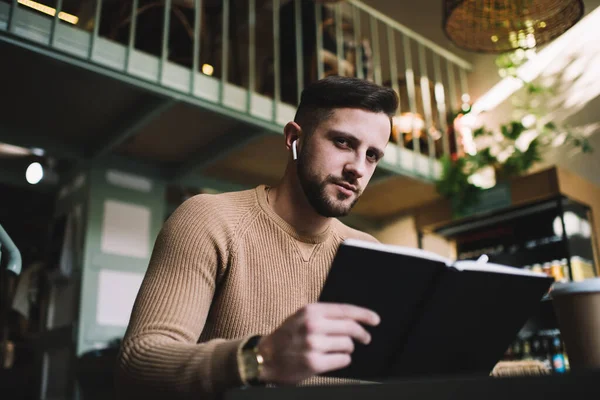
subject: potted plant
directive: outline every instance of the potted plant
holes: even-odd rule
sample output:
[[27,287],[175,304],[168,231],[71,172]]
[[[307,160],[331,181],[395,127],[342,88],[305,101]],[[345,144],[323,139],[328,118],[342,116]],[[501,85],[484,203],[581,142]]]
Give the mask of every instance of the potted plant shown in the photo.
[[[543,160],[545,153],[552,147],[564,146],[580,148],[583,153],[590,153],[592,149],[586,136],[566,125],[560,125],[548,120],[546,106],[550,97],[554,95],[552,87],[536,82],[523,81],[524,89],[521,96],[513,96],[513,119],[495,131],[482,126],[472,131],[473,139],[477,145],[477,151],[470,154],[455,153],[453,157],[445,156],[441,159],[442,167],[441,177],[436,183],[438,193],[452,201],[455,215],[459,217],[469,213],[471,209],[479,204],[483,190],[488,189],[478,184],[476,179],[481,173],[493,174],[497,185],[515,177],[526,174],[537,163]],[[528,60],[525,50],[518,50],[512,53],[501,55],[496,61],[501,76],[519,79],[517,68]]]

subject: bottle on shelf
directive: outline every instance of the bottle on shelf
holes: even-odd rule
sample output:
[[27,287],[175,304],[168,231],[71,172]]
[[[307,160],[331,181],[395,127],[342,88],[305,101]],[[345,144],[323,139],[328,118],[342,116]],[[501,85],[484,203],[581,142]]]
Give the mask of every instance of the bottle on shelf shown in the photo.
[[549,262],[545,262],[542,266],[542,272],[549,276],[552,276],[551,263]]
[[559,260],[553,260],[551,263],[551,275],[555,280],[555,282],[563,282],[564,280],[564,276],[563,269]]
[[556,373],[566,373],[565,361],[560,338],[556,335],[553,339],[553,355],[552,353],[553,361],[553,368]]
[[531,354],[533,359],[536,360],[543,361],[544,355],[542,350],[541,341],[539,337],[536,336],[531,339]]
[[518,360],[522,359],[522,344],[520,340],[521,339],[516,339],[513,344],[512,347],[512,352],[513,358],[514,360]]
[[567,372],[571,371],[570,370],[570,365],[567,350],[564,342],[562,342],[562,352],[564,360],[565,370]]
[[533,356],[531,352],[531,345],[529,341],[530,340],[524,340],[523,344],[522,359],[525,360],[532,360],[533,358]]
[[571,276],[569,268],[567,259],[566,258],[562,258],[560,262],[563,272],[565,282],[570,282],[571,280]]
[[572,276],[571,277],[573,281],[580,281],[591,278],[594,278],[595,276],[594,266],[592,261],[583,258],[579,256],[572,256],[570,260]]
[[543,271],[542,265],[538,263],[535,264],[534,263],[531,270],[534,272],[542,273]]
[[550,340],[546,337],[542,337],[541,340],[542,353],[543,355],[542,361],[548,370],[552,370],[553,368],[553,359],[551,351]]
[[532,360],[540,361],[548,371],[552,371],[558,374],[566,373],[570,370],[568,358],[565,345],[560,336],[560,331],[554,330],[543,330],[526,339],[517,338],[509,347],[504,355],[503,360],[507,361],[511,360],[515,361]]

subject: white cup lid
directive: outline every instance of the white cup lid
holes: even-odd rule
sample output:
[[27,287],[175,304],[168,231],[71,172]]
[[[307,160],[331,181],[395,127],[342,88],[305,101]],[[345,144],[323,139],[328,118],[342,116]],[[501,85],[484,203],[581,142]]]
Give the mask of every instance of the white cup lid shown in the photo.
[[586,293],[592,293],[596,292],[600,293],[600,278],[592,278],[577,282],[563,283],[559,283],[555,284],[550,294],[553,298],[554,297],[571,294]]

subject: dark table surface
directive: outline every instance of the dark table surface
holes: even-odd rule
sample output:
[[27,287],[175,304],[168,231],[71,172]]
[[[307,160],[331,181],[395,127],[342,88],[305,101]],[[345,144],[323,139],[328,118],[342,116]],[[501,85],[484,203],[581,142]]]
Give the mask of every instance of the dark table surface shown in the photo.
[[541,376],[507,377],[471,377],[425,378],[401,380],[379,384],[348,385],[342,386],[257,388],[238,389],[225,393],[224,400],[284,399],[288,400],[305,399],[314,400],[367,399],[372,400],[383,399],[422,400],[432,399],[441,400],[549,400],[582,399],[600,399],[600,370],[593,370]]

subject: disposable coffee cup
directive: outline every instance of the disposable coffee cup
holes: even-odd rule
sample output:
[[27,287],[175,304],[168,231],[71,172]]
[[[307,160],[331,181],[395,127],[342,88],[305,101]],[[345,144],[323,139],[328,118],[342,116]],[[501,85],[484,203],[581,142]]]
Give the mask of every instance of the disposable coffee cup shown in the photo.
[[556,284],[551,292],[552,299],[558,324],[568,357],[570,365],[572,370],[591,369],[600,369],[600,277],[577,282]]

